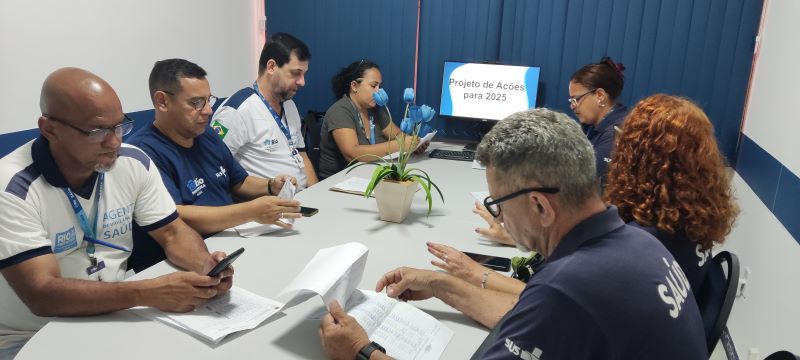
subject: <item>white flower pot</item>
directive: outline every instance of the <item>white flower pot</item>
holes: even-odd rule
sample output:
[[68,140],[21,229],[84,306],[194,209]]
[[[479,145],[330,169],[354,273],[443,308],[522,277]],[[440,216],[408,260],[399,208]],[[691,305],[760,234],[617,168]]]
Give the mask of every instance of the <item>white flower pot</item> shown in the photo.
[[379,212],[379,218],[384,221],[399,223],[403,222],[409,214],[411,203],[417,190],[419,185],[416,181],[410,181],[400,182],[389,180],[382,180],[376,187],[374,193],[377,201]]

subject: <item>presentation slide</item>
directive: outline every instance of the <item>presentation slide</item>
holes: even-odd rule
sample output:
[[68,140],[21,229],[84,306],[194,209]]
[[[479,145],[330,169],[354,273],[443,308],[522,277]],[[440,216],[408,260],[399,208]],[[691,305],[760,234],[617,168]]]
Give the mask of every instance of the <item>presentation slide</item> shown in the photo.
[[540,68],[534,67],[445,61],[444,66],[443,79],[440,109],[440,114],[446,116],[493,120],[501,120],[513,113],[535,107]]

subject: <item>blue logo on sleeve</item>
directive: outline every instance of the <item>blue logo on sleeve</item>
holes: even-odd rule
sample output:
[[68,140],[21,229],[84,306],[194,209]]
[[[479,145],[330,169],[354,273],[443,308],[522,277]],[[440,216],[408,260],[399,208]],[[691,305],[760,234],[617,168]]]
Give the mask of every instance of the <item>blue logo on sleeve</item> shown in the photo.
[[71,226],[71,228],[63,232],[56,233],[53,248],[53,253],[59,253],[77,247],[77,238],[75,228]]

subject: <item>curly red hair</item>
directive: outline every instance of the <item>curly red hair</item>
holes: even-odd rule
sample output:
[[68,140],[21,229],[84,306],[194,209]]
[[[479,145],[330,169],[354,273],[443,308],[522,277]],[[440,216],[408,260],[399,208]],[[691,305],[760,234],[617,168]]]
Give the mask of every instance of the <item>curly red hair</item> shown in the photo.
[[654,226],[664,233],[683,235],[701,245],[703,249],[710,249],[714,243],[722,243],[731,229],[738,211],[733,199],[724,161],[714,137],[712,124],[704,112],[693,102],[684,98],[661,94],[657,94],[641,100],[632,110],[626,119],[621,133],[616,136],[615,148],[608,174],[608,183],[605,189],[605,200],[618,207],[620,216],[626,221],[635,221],[644,226]]

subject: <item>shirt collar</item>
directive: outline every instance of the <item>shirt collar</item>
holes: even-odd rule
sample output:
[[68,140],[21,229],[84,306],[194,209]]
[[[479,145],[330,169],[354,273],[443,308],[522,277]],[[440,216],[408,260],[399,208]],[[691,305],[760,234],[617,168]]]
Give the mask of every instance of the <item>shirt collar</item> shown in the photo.
[[[47,182],[54,187],[63,188],[69,187],[67,182],[52,156],[49,146],[49,142],[45,137],[40,135],[32,144],[32,158],[34,167],[42,174]],[[91,178],[78,189],[73,189],[77,195],[88,199],[91,195],[94,187],[94,183],[98,174],[94,172]]]
[[624,221],[620,218],[616,207],[612,205],[607,207],[605,210],[597,214],[593,215],[574,226],[561,240],[551,255],[547,260],[548,263],[571,254],[590,240],[596,239],[625,225]]
[[627,111],[627,106],[617,103],[601,122],[594,127],[594,131],[602,133],[608,128],[619,124],[624,118]]

